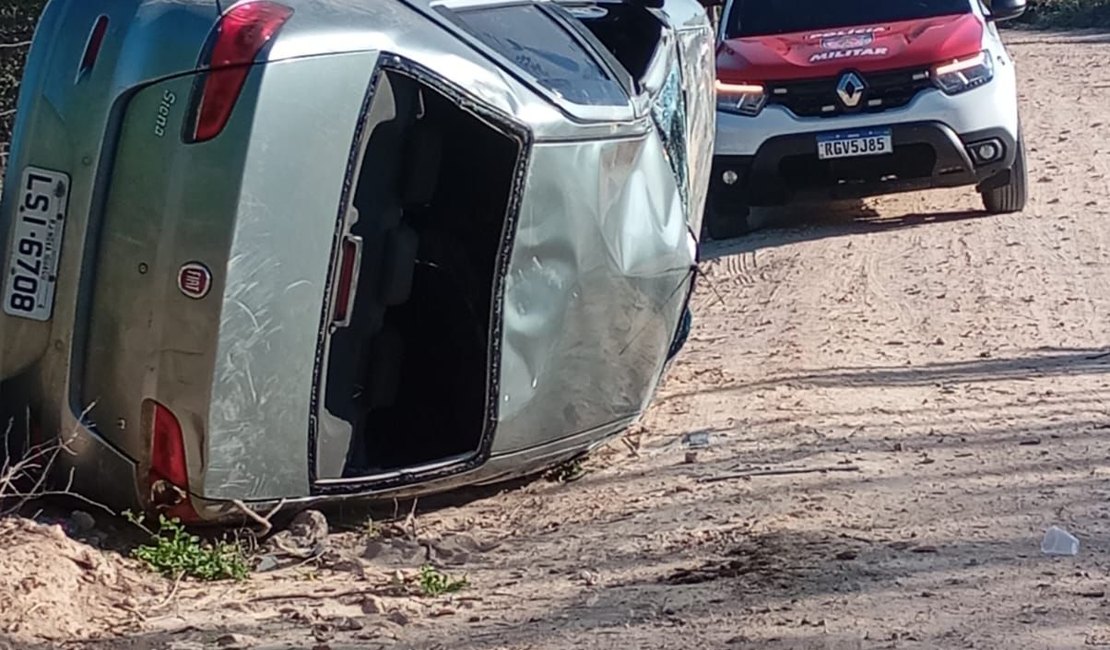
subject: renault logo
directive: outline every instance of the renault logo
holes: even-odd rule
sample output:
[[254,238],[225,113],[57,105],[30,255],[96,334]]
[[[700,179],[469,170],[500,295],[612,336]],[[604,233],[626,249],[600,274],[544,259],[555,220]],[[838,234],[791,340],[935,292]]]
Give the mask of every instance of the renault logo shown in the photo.
[[850,108],[854,108],[858,106],[862,100],[865,87],[864,83],[860,76],[853,72],[849,72],[841,77],[837,87],[837,93],[844,106]]

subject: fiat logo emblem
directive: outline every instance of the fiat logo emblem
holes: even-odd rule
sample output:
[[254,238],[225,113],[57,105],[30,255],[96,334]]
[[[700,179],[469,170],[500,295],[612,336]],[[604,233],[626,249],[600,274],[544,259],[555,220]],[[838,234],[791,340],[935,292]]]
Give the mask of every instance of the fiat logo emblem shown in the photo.
[[181,267],[178,276],[178,286],[183,295],[198,300],[203,298],[209,293],[212,283],[211,271],[204,265],[197,262],[191,262]]

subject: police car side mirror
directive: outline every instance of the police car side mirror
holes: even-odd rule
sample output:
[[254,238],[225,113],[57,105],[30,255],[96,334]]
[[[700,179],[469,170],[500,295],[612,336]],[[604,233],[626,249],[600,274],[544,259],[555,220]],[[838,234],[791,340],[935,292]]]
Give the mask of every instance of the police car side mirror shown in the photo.
[[989,18],[994,21],[1004,21],[1014,19],[1019,17],[1025,12],[1027,5],[1027,0],[993,0],[990,4],[990,14]]

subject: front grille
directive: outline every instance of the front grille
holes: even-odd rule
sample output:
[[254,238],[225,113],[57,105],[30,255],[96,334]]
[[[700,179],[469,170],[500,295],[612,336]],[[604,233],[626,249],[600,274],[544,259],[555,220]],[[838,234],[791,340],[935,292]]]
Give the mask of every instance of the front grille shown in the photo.
[[770,90],[769,103],[783,106],[799,117],[830,117],[861,112],[872,113],[906,106],[922,91],[933,86],[928,68],[918,68],[888,72],[858,75],[864,80],[866,87],[859,105],[853,108],[846,107],[838,96],[837,87],[841,76],[811,80],[782,82],[770,82],[766,85]]

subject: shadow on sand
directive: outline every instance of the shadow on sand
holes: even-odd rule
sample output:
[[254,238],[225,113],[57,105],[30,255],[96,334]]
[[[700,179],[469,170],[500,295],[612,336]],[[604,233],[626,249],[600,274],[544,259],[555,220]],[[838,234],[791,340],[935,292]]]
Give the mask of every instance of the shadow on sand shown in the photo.
[[746,236],[730,240],[704,241],[700,256],[706,261],[809,241],[957,222],[990,217],[984,211],[962,211],[931,213],[913,213],[896,216],[882,216],[872,207],[859,200],[813,205],[809,204],[776,208],[761,208],[752,215],[758,230]]

